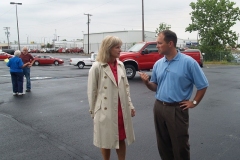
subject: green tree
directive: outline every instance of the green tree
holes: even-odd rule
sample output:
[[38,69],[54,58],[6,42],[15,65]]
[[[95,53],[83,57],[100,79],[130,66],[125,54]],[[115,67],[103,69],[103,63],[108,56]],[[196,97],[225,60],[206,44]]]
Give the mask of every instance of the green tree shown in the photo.
[[205,59],[210,60],[221,60],[221,53],[219,52],[224,52],[225,55],[231,53],[225,49],[227,45],[234,47],[236,44],[237,36],[236,32],[232,31],[231,28],[233,26],[240,20],[240,12],[239,7],[234,7],[236,3],[228,0],[197,0],[197,3],[191,2],[190,5],[193,11],[190,13],[192,22],[185,30],[189,32],[197,31],[200,38],[199,40],[201,45],[200,48],[206,55]]
[[171,27],[172,26],[165,23],[160,23],[158,29],[157,27],[155,31],[156,33],[157,34],[161,32],[161,31],[170,29]]
[[47,44],[47,48],[52,48],[52,44],[48,43]]

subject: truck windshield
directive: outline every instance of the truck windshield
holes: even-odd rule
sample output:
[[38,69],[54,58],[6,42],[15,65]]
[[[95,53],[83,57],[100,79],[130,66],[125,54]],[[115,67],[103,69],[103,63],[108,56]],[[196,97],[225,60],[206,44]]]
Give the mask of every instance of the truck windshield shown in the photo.
[[140,51],[140,49],[146,44],[144,43],[139,43],[137,44],[136,44],[129,49],[128,52],[136,52]]

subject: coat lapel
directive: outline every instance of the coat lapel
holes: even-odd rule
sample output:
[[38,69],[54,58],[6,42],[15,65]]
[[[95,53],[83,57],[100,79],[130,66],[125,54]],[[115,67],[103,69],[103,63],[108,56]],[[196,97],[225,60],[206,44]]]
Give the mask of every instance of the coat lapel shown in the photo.
[[104,66],[103,69],[106,75],[108,75],[108,76],[112,81],[115,85],[116,87],[117,85],[117,84],[111,69],[109,65],[108,64]]
[[123,76],[124,78],[124,75],[122,67],[120,63],[119,62],[117,66],[118,80],[118,85],[119,85],[122,79]]

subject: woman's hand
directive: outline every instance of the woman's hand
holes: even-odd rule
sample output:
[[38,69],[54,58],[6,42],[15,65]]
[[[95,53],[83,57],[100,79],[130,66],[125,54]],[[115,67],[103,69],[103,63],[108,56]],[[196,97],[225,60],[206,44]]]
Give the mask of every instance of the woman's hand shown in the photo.
[[135,115],[135,111],[136,113],[135,109],[131,109],[131,116],[134,117]]

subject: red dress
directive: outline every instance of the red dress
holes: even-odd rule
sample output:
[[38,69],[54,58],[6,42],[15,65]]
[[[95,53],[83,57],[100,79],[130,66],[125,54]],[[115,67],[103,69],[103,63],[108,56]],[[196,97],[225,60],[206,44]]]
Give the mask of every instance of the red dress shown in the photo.
[[[119,140],[124,140],[126,137],[126,135],[124,127],[123,117],[121,105],[119,96],[118,98],[118,128],[119,136]],[[115,78],[117,85],[118,83],[117,68],[117,63],[115,60],[114,65],[111,65],[108,63],[110,67]]]

